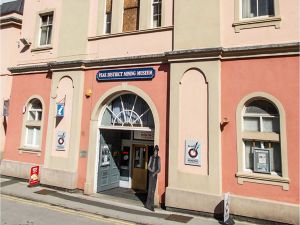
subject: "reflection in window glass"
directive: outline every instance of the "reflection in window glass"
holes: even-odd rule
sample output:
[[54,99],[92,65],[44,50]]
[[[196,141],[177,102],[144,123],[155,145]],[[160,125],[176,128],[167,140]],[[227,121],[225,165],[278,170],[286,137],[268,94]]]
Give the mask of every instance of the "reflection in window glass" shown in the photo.
[[242,0],[242,18],[251,18],[265,16],[274,16],[274,0]]
[[260,126],[260,122],[258,117],[245,117],[244,120],[244,130],[247,131],[257,131],[261,130],[259,128]]
[[[253,171],[254,167],[253,149],[255,148],[268,149],[270,152],[270,168],[273,173],[281,174],[281,158],[280,139],[278,135],[273,135],[272,133],[279,134],[280,130],[280,119],[278,111],[276,107],[270,101],[262,99],[258,99],[247,103],[244,110],[243,121],[243,131],[249,131],[244,133],[243,138],[245,163],[244,168]],[[252,138],[255,137],[255,140]]]

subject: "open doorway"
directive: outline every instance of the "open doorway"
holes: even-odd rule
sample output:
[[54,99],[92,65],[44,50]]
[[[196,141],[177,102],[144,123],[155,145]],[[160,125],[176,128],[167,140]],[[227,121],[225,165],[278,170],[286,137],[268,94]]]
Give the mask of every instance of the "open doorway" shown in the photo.
[[148,105],[142,98],[135,94],[129,93],[125,93],[115,97],[103,107],[99,117],[98,160],[96,174],[97,193],[109,193],[113,195],[123,194],[124,196],[129,193],[143,201],[147,195],[148,179],[148,172],[147,167],[150,157],[153,153],[154,137],[155,126],[152,111]]
[[99,158],[97,184],[97,192],[118,197],[127,198],[133,200],[146,201],[148,185],[148,172],[147,168],[150,157],[153,153],[153,147],[154,143],[153,139],[153,135],[151,131],[138,131],[124,130],[100,129],[99,152]]

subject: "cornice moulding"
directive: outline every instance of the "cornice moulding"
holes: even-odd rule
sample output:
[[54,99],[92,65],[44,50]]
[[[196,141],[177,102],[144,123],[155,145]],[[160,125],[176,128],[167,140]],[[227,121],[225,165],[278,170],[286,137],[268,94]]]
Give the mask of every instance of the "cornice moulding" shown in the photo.
[[221,47],[213,48],[178,50],[166,52],[159,54],[141,55],[135,56],[100,59],[85,60],[65,61],[60,61],[58,62],[54,61],[43,64],[23,66],[20,66],[8,68],[12,74],[31,73],[35,73],[51,71],[68,70],[83,70],[94,69],[106,66],[123,66],[135,64],[135,65],[144,64],[157,64],[188,61],[221,60],[230,60],[246,58],[274,57],[283,56],[298,56],[300,52],[299,50],[300,44],[298,41],[293,43],[275,44],[251,46],[235,47],[225,48]]

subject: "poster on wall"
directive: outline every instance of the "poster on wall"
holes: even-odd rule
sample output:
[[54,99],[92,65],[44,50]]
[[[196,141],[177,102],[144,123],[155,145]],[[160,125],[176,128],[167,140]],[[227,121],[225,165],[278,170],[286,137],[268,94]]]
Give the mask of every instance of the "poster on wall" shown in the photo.
[[254,158],[254,172],[263,173],[270,173],[270,149],[253,148]]
[[59,151],[65,151],[66,134],[66,132],[62,131],[58,131],[57,134],[57,143],[56,150]]
[[111,159],[110,153],[111,145],[104,144],[102,145],[101,146],[101,166],[106,166],[110,165],[110,161]]
[[64,103],[57,103],[56,106],[57,106],[56,109],[56,117],[64,117],[64,113],[65,105]]
[[199,141],[195,140],[186,140],[185,143],[185,165],[201,166],[201,144]]

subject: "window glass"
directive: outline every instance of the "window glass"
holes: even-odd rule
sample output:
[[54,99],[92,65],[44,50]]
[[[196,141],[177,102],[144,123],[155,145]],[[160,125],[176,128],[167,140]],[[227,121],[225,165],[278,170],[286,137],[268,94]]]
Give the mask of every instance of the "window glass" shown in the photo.
[[42,15],[40,16],[41,20],[40,35],[40,45],[47,45],[51,44],[52,32],[53,17],[53,13],[49,13],[51,14]]
[[264,100],[256,100],[254,101],[249,101],[251,102],[246,105],[246,113],[257,114],[278,115],[278,111],[275,106],[268,101]]
[[244,120],[244,130],[247,131],[260,131],[260,124],[259,117],[245,117]]
[[107,34],[111,33],[111,25],[112,9],[112,0],[106,0],[106,2],[105,9],[106,7],[105,13],[105,17],[104,32]]
[[274,0],[242,0],[242,18],[250,18],[262,16],[274,16]]
[[263,132],[277,132],[278,134],[279,130],[279,122],[278,118],[263,118]]
[[41,30],[41,34],[40,45],[46,45],[47,43],[47,27],[42,27]]
[[110,126],[128,126],[143,127],[147,127],[154,128],[154,122],[153,115],[148,104],[144,100],[138,96],[133,94],[126,94],[120,96],[115,99],[107,106],[102,119],[101,125]]
[[26,144],[29,145],[33,145],[34,130],[34,128],[32,127],[27,127],[27,137]]
[[40,127],[37,127],[34,129],[35,133],[35,137],[34,142],[35,140],[34,145],[39,146],[40,134],[41,136],[40,131]]
[[134,163],[134,168],[145,168],[146,150],[146,148],[144,147],[135,147],[134,152],[135,150]]
[[[253,133],[249,133],[245,132],[243,136],[244,150],[245,163],[244,168],[253,171],[254,167],[254,148],[267,149],[269,152],[270,160],[269,164],[271,172],[274,172],[281,175],[281,159],[280,138],[274,140],[274,135],[270,136],[270,134],[262,134],[265,133],[279,133],[280,129],[280,123],[278,111],[276,107],[270,101],[262,99],[258,99],[251,101],[246,104],[244,113],[243,118],[243,131],[250,131],[255,133],[255,140],[253,140]],[[267,139],[270,138],[270,140]]]
[[273,170],[278,173],[280,174],[282,172],[281,169],[282,168],[281,163],[281,156],[280,143],[273,143],[273,148],[274,154],[273,152],[274,160],[274,166]]
[[25,114],[25,132],[26,134],[24,144],[25,146],[29,146],[38,147],[40,144],[41,134],[41,130],[42,110],[42,104],[40,100],[36,99],[32,99],[29,103],[28,106],[27,117]]
[[161,25],[161,0],[153,0],[153,27],[160,27]]

